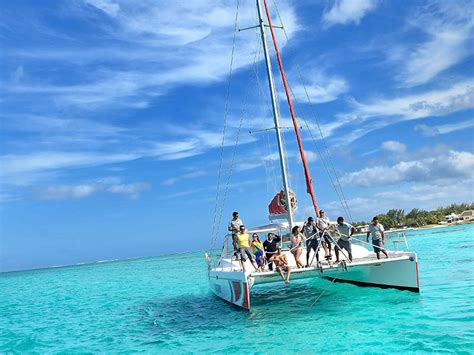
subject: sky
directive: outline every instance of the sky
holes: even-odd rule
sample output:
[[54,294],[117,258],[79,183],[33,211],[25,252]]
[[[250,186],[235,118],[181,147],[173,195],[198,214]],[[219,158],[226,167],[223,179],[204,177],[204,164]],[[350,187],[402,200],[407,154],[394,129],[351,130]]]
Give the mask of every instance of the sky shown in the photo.
[[[282,188],[270,100],[258,29],[233,32],[257,24],[255,2],[248,0],[232,1],[127,1],[105,0],[38,1],[20,0],[3,2],[0,12],[1,67],[0,72],[0,271],[5,271],[204,250],[225,234],[232,211],[237,210],[247,226],[268,224],[268,202]],[[334,220],[338,215],[364,221],[391,208],[431,209],[457,202],[474,202],[474,75],[474,3],[462,0],[404,2],[380,0],[277,1],[269,1],[273,24],[285,27],[276,31],[285,71],[295,100],[296,112],[319,206]],[[314,213],[304,185],[304,175],[272,47],[272,58],[291,185],[298,198],[297,220],[301,220]],[[350,215],[341,207],[340,198],[346,199]]]

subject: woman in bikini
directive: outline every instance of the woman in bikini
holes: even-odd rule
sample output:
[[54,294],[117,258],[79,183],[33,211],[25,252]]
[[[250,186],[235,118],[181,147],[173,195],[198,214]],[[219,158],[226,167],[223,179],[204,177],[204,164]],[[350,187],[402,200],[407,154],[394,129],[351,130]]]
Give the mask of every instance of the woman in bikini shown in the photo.
[[302,262],[300,260],[305,239],[298,226],[294,226],[292,230],[291,247],[291,251],[295,258],[297,267],[299,268],[303,268],[304,266]]

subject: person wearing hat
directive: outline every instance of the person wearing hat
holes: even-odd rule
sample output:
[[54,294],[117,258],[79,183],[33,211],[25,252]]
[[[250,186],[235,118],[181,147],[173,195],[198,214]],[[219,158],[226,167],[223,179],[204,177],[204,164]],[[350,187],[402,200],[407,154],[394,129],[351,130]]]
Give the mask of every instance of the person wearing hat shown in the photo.
[[382,252],[388,259],[388,255],[385,249],[383,248],[384,244],[385,235],[384,234],[384,229],[383,225],[379,223],[377,215],[373,219],[371,224],[369,224],[369,227],[366,240],[369,241],[369,235],[372,235],[372,243],[374,251],[377,255],[377,259],[380,259],[380,252]]

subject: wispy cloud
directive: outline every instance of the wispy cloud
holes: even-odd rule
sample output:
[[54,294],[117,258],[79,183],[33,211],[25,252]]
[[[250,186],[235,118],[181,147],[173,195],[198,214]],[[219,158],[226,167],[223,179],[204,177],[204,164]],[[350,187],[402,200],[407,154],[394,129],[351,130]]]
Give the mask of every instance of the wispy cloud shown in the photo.
[[390,140],[382,143],[381,148],[381,149],[385,150],[389,152],[396,153],[400,154],[405,152],[406,150],[406,145],[397,141]]
[[469,128],[474,127],[474,119],[470,119],[470,120],[453,123],[451,124],[437,125],[429,126],[431,125],[421,124],[414,126],[415,131],[419,132],[425,136],[433,136],[441,134],[446,134],[465,129]]
[[[337,141],[347,144],[362,137],[372,131],[403,121],[432,117],[443,116],[456,112],[474,108],[474,80],[469,80],[456,83],[449,87],[444,89],[430,90],[417,94],[387,98],[373,98],[364,103],[351,99],[349,102],[353,108],[353,112],[338,114],[335,121],[324,125],[324,132],[327,137],[334,136]],[[357,125],[348,132],[337,136],[337,134],[342,127],[353,127],[350,125]]]
[[472,53],[472,47],[474,23],[474,8],[471,1],[461,1],[451,2],[430,2],[414,11],[408,18],[408,23],[411,28],[422,32],[426,40],[420,43],[411,44],[408,40],[404,46],[395,46],[397,52],[395,56],[401,67],[401,71],[398,76],[398,80],[404,85],[408,87],[416,86],[428,82],[441,73],[464,59]]
[[[72,44],[67,42],[56,48],[32,48],[8,52],[11,57],[60,63],[61,67],[68,67],[70,72],[80,70],[87,74],[77,77],[72,74],[66,84],[56,77],[58,73],[45,70],[36,72],[36,80],[26,77],[7,86],[9,92],[19,95],[40,95],[53,98],[59,105],[74,106],[89,110],[105,107],[125,107],[145,108],[154,97],[162,95],[178,85],[210,83],[225,79],[229,69],[235,11],[235,4],[224,1],[178,2],[163,3],[152,1],[131,2],[124,1],[88,0],[77,9],[76,20],[83,21],[92,13],[103,21],[88,22],[91,31],[98,42],[105,42],[105,46],[91,47],[89,42],[78,50],[82,42],[78,39]],[[240,49],[235,54],[233,66],[236,70],[253,63],[257,36],[251,32],[238,33],[236,46]],[[239,23],[246,26],[255,22],[255,6],[243,3],[239,11]],[[285,28],[290,37],[297,28],[294,11],[289,5],[282,4],[285,15]],[[106,70],[100,65],[89,71],[91,63],[100,64],[109,63]],[[74,8],[70,12],[74,17]],[[71,51],[64,49],[70,47]]]
[[299,77],[293,73],[289,74],[295,78],[293,81],[298,84],[292,86],[292,92],[296,98],[301,103],[308,102],[307,95],[312,103],[321,103],[335,101],[340,95],[345,93],[349,90],[349,86],[345,79],[339,76],[334,75],[334,76],[329,75],[325,72],[313,69],[306,70],[302,69],[305,73],[304,86],[300,83]]
[[331,8],[324,12],[322,20],[323,24],[326,28],[339,24],[344,25],[352,23],[359,24],[362,18],[369,12],[375,9],[377,5],[377,0],[335,0]]
[[42,200],[53,200],[76,199],[84,198],[96,193],[101,192],[123,195],[133,199],[137,198],[141,192],[149,190],[151,186],[149,183],[122,183],[106,181],[101,182],[87,183],[72,185],[58,185],[45,187],[36,193],[36,198]]

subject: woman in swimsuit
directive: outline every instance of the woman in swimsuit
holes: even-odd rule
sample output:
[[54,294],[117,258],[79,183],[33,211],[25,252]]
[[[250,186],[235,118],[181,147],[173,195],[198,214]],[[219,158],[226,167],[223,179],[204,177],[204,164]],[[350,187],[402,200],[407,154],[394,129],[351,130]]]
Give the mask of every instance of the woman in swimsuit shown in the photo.
[[302,253],[303,246],[305,239],[301,232],[300,231],[298,226],[294,226],[292,230],[291,247],[291,251],[295,258],[297,267],[299,268],[303,268],[304,266],[302,262],[300,261],[300,257]]

